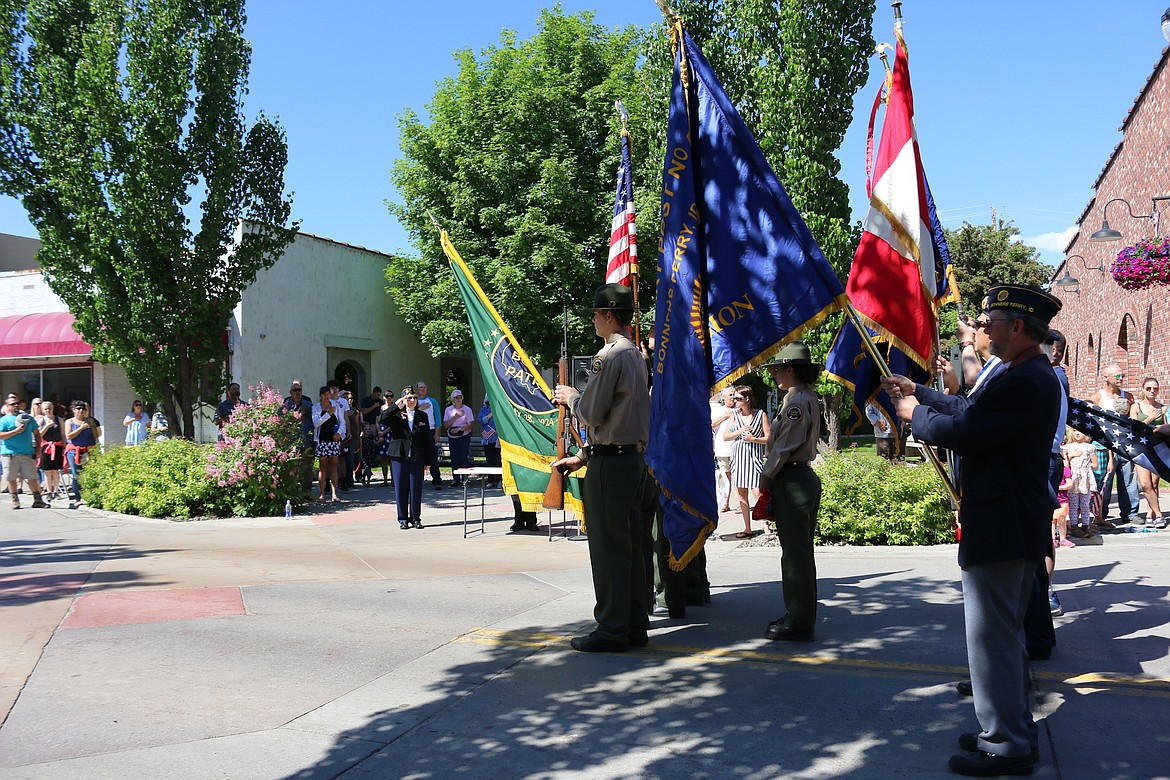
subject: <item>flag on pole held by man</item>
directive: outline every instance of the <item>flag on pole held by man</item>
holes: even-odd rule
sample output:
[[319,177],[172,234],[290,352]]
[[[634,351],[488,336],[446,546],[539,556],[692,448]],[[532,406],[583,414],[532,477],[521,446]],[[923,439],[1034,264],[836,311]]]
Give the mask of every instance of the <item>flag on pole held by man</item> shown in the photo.
[[[882,339],[906,354],[915,363],[929,372],[937,338],[936,298],[940,293],[940,273],[931,216],[932,212],[915,129],[913,102],[905,43],[896,31],[897,47],[880,142],[871,181],[870,208],[846,287],[849,298],[864,323]],[[953,279],[943,270],[941,274],[947,287]]]
[[611,230],[610,247],[605,280],[607,284],[616,283],[632,287],[638,274],[637,247],[633,177],[631,158],[631,141],[629,133],[623,128],[621,135],[621,160],[618,171],[615,204]]
[[[937,340],[937,318],[939,305],[960,300],[944,233],[922,165],[917,142],[906,47],[898,30],[894,70],[882,88],[887,106],[876,165],[867,157],[866,183],[871,203],[864,231],[855,255],[846,290],[874,342],[881,348],[892,372],[929,384],[932,358]],[[853,390],[854,399],[845,431],[851,434],[864,417],[866,403],[876,403],[893,426],[898,424],[891,399],[879,391],[881,372],[863,347],[861,335],[848,319],[842,324],[826,361],[826,374]],[[882,96],[879,92],[869,130],[872,146],[873,124]]]
[[[440,230],[441,245],[448,259],[467,313],[475,351],[500,443],[505,493],[517,495],[526,511],[541,511],[556,452],[558,410],[551,400],[552,393],[490,301],[455,248],[445,230]],[[581,481],[586,471],[580,470],[565,480],[565,504],[583,523],[584,515],[581,494]]]
[[681,570],[698,551],[717,523],[713,444],[709,425],[709,389],[728,384],[772,357],[778,350],[844,304],[844,289],[694,41],[676,20],[671,31],[675,59],[663,180],[662,217],[658,264],[651,425],[647,461],[662,490],[665,534],[670,544],[670,567]]
[[1165,439],[1153,435],[1153,426],[1129,417],[1124,417],[1110,410],[1103,409],[1080,399],[1069,398],[1068,424],[1116,453],[1157,474],[1163,479],[1170,480],[1170,444]]

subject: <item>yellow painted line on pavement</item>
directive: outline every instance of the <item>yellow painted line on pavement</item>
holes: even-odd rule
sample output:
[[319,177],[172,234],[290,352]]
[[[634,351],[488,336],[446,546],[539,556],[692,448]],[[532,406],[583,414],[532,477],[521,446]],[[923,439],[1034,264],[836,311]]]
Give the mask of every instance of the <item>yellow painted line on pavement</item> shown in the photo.
[[[662,644],[654,641],[649,647],[632,651],[637,654],[664,656],[695,662],[753,662],[767,664],[792,664],[819,668],[825,672],[888,676],[892,674],[924,674],[951,678],[968,676],[967,666],[925,664],[815,655],[766,652],[733,648],[702,648],[693,646]],[[1103,672],[1086,672],[1077,674],[1041,670],[1033,667],[1033,677],[1038,680],[1079,689],[1086,692],[1105,690],[1126,694],[1151,695],[1170,698],[1170,679]],[[483,645],[539,648],[567,644],[570,635],[545,632],[527,632],[477,628],[453,641]]]

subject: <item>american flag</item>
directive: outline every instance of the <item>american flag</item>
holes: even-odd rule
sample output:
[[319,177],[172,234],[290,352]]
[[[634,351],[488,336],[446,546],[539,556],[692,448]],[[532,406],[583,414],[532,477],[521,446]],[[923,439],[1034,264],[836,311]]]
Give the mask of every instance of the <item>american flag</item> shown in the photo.
[[1170,443],[1152,433],[1153,427],[1135,419],[1121,416],[1114,412],[1103,409],[1080,399],[1070,398],[1068,424],[1120,455],[1151,471],[1156,472],[1161,478],[1170,480]]
[[629,287],[634,286],[630,278],[638,275],[634,201],[630,141],[629,133],[623,131],[621,138],[621,163],[618,171],[615,204],[611,232],[610,249],[606,274],[606,283],[619,283]]

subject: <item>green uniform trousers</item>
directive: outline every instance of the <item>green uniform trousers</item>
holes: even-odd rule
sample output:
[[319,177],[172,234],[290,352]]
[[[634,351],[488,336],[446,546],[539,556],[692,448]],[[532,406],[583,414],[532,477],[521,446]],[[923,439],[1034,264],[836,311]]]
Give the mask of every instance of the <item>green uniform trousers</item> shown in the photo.
[[787,621],[794,631],[813,631],[815,626],[817,601],[815,564],[813,546],[815,527],[821,496],[821,481],[813,469],[806,466],[789,466],[781,469],[772,486],[772,502],[778,537],[782,547],[781,569]]
[[643,489],[642,507],[647,544],[644,549],[648,579],[653,591],[649,606],[653,608],[655,604],[672,609],[685,609],[687,598],[687,577],[685,572],[675,572],[669,568],[669,543],[663,531],[663,509],[661,501],[661,491],[656,480],[647,472]]
[[642,548],[643,544],[642,514],[640,502],[645,469],[644,455],[631,452],[618,455],[595,456],[589,460],[583,487],[583,496],[587,536],[596,601],[594,615],[598,625],[597,633],[607,639],[625,643],[631,630],[645,630],[649,623],[647,611],[649,594]]

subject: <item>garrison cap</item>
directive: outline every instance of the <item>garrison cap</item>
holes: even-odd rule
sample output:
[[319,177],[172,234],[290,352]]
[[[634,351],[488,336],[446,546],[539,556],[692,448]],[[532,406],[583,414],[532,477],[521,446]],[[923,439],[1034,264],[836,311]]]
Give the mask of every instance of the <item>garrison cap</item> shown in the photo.
[[611,283],[601,287],[596,291],[592,309],[596,310],[617,311],[634,311],[633,290],[619,283]]
[[1062,300],[1032,285],[1002,284],[989,288],[984,309],[989,312],[999,310],[1025,316],[1034,316],[1045,322],[1049,322],[1062,308]]

